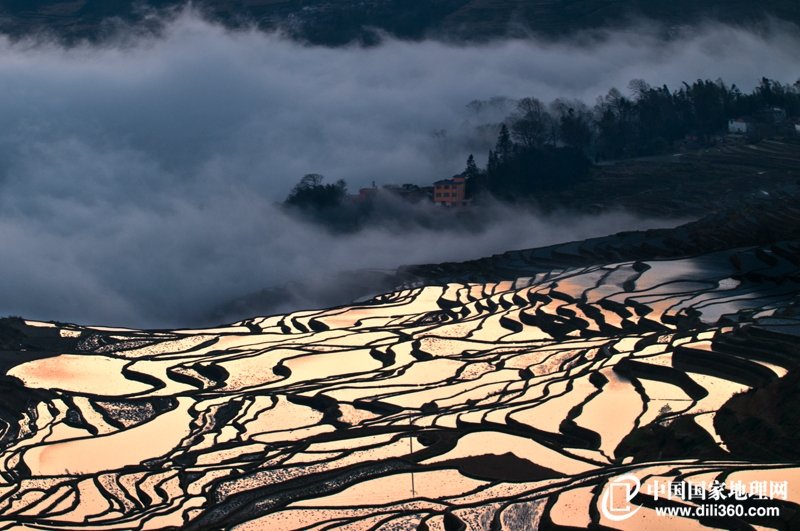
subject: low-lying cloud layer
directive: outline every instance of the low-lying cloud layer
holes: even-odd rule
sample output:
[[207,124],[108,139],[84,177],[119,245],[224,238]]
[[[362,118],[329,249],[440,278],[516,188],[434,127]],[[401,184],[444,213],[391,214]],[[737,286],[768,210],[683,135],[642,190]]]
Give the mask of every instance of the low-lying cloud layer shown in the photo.
[[186,13],[170,24],[163,36],[64,49],[54,44],[0,42],[0,237],[4,251],[0,266],[0,314],[20,314],[27,317],[142,326],[189,324],[205,309],[248,291],[329,271],[470,258],[496,252],[640,227],[641,222],[625,214],[565,223],[498,208],[494,226],[476,235],[416,230],[394,235],[380,228],[337,238],[285,216],[273,206],[304,173],[319,172],[331,180],[345,178],[354,189],[371,181],[426,183],[461,170],[471,146],[469,135],[480,120],[466,109],[468,101],[496,96],[594,99],[613,86],[624,88],[632,77],[675,86],[682,80],[720,77],[749,90],[763,75],[788,83],[800,78],[800,36],[786,28],[766,37],[719,26],[666,44],[641,32],[616,33],[584,44],[549,44],[519,40],[461,47],[435,42],[409,43],[389,40],[379,47],[331,49],[301,46],[280,37],[256,32],[230,32]]

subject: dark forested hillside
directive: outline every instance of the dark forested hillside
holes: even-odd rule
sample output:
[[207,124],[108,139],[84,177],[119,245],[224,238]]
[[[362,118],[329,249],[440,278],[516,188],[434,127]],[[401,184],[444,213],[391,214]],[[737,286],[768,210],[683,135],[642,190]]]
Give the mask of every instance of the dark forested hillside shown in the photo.
[[[318,44],[336,45],[354,41],[367,44],[376,42],[382,31],[408,40],[428,37],[479,40],[505,35],[522,35],[530,31],[550,37],[562,36],[579,30],[617,27],[639,18],[653,19],[668,28],[712,20],[747,26],[762,24],[771,18],[800,24],[800,3],[792,0],[727,0],[654,2],[642,0],[431,0],[425,1],[389,0],[199,0],[193,3],[211,18],[233,26],[254,23],[263,29],[281,28],[297,39]],[[139,23],[150,21],[148,13],[176,8],[186,3],[182,0],[5,0],[0,3],[0,31],[18,37],[46,30],[69,40],[100,37],[119,21]]]

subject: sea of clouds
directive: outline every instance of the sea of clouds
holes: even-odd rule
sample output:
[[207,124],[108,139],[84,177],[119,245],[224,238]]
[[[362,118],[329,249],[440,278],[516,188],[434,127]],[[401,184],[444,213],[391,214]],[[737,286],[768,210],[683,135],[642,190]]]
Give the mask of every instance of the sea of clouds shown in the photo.
[[577,98],[591,104],[612,86],[624,90],[633,77],[674,87],[685,80],[721,78],[750,91],[763,75],[786,83],[800,79],[800,33],[792,26],[758,34],[712,25],[666,42],[644,27],[553,43],[530,38],[466,45],[433,41],[403,42],[387,38],[380,46],[331,48],[304,46],[275,34],[254,31],[229,31],[187,11],[169,21],[160,36],[120,35],[119,39],[67,47],[47,39],[15,41],[0,38],[0,159],[0,314],[88,323],[164,327],[200,323],[208,309],[235,297],[261,288],[332,272],[467,259],[507,250],[667,224],[622,213],[594,217],[568,216],[549,217],[495,205],[492,222],[476,233],[415,228],[400,232],[378,227],[338,236],[288,216],[275,206],[304,173],[318,172],[330,180],[346,179],[352,189],[371,183],[429,183],[462,170],[467,155],[476,148],[475,126],[502,116],[479,115],[466,107],[471,100],[497,97]]

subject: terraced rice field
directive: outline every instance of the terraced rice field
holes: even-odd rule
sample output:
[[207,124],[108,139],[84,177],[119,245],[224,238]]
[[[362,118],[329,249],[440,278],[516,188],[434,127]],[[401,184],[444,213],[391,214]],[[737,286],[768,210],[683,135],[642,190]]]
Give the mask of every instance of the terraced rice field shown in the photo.
[[733,203],[744,195],[797,184],[800,179],[800,141],[796,138],[771,138],[752,144],[730,141],[717,147],[668,155],[600,164],[588,182],[568,191],[554,193],[543,197],[543,205],[555,204],[581,210],[592,209],[601,210],[620,207],[649,216],[703,216]]
[[[458,282],[404,289],[355,305],[250,319],[212,330],[143,331],[21,321],[12,326],[20,342],[2,355],[4,400],[0,463],[0,528],[61,529],[554,529],[594,524],[623,529],[674,529],[733,526],[744,522],[779,529],[800,509],[800,463],[744,459],[730,452],[731,432],[714,417],[735,394],[776,381],[798,366],[795,345],[800,323],[794,316],[800,287],[800,245],[792,241],[668,260],[618,261],[554,269],[500,282]],[[789,482],[780,518],[707,520],[656,515],[658,481],[677,479],[688,482],[755,478]],[[635,442],[644,429],[683,424],[705,445],[701,455],[646,457],[649,447]],[[630,472],[642,482],[636,515],[623,522],[609,520],[600,509],[608,483]]]

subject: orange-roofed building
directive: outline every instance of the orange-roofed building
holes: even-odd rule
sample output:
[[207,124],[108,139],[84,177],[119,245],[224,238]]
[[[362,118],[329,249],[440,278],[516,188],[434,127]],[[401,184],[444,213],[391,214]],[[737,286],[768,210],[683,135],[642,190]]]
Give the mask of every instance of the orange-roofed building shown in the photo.
[[462,206],[466,204],[466,186],[465,177],[457,176],[451,179],[441,180],[434,183],[434,189],[433,200],[435,204],[447,206]]

